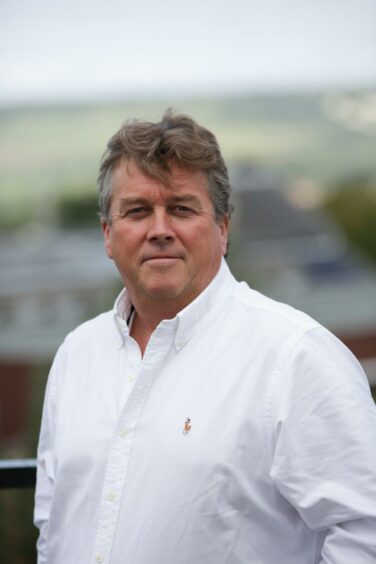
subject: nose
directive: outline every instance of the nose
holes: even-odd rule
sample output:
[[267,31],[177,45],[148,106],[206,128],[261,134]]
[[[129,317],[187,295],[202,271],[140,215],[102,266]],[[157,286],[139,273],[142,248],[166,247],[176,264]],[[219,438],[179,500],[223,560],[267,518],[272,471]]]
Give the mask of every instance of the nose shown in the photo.
[[152,242],[160,242],[162,243],[171,241],[174,239],[175,235],[171,225],[171,219],[165,209],[155,209],[153,213],[149,218],[148,233],[148,240]]

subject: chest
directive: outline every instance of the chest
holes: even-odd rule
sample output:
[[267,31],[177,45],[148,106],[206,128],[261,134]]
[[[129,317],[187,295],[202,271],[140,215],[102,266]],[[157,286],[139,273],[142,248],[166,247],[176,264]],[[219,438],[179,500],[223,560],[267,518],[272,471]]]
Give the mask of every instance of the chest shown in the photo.
[[[266,394],[274,362],[273,355],[260,354],[257,344],[247,343],[247,355],[241,342],[230,344],[208,334],[208,338],[193,339],[177,353],[170,348],[165,350],[157,347],[138,365],[126,349],[116,350],[106,358],[88,355],[77,362],[68,363],[67,370],[58,400],[56,439],[56,454],[62,466],[79,475],[85,466],[105,466],[109,445],[116,436],[124,438],[119,447],[132,449],[134,461],[139,458],[145,468],[164,471],[168,468],[184,477],[184,473],[210,471],[214,464],[226,470],[238,466],[257,467],[264,456],[264,409]],[[130,379],[132,383],[125,403],[121,391]]]

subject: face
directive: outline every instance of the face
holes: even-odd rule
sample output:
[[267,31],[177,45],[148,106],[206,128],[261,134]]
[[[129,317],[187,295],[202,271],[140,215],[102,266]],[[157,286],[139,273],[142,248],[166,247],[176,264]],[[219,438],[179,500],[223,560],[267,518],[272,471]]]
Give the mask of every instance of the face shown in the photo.
[[103,229],[107,254],[116,264],[135,307],[163,302],[176,313],[186,306],[200,294],[215,276],[220,267],[221,257],[225,254],[227,245],[228,222],[227,217],[220,221],[216,221],[204,174],[172,166],[171,186],[165,186],[160,180],[149,177],[142,173],[132,161],[124,161],[115,169],[112,178],[111,224],[103,223]]

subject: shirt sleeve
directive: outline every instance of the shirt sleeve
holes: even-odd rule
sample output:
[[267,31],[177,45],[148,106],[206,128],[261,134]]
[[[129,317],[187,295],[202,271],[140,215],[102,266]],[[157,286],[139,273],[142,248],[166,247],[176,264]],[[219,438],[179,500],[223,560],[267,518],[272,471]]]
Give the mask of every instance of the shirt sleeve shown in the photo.
[[37,544],[38,564],[47,564],[47,538],[50,509],[54,488],[55,475],[54,462],[54,429],[56,394],[56,383],[59,372],[62,372],[64,364],[64,354],[61,347],[57,353],[48,378],[44,402],[37,456],[37,476],[35,496],[34,515],[34,523],[40,532]]
[[286,364],[273,381],[270,419],[275,440],[275,446],[271,471],[271,477],[282,495],[290,502],[310,528],[324,533],[325,538],[321,553],[320,564],[342,564],[346,562],[369,564],[376,562],[376,411],[365,375],[358,362],[349,350],[328,331],[320,328],[312,330],[300,339]]

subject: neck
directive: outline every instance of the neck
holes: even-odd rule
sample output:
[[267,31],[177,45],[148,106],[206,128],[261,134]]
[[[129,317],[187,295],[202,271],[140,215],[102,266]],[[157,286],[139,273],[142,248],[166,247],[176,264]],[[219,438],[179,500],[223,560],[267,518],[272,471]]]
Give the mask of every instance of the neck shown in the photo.
[[130,334],[136,341],[140,348],[142,357],[144,353],[149,340],[152,334],[161,321],[165,319],[173,319],[179,311],[185,307],[185,306],[177,308],[175,303],[174,307],[169,304],[147,304],[134,303],[135,313],[131,328]]
[[195,299],[210,284],[214,277],[207,280],[207,283],[183,293],[175,299],[158,299],[144,293],[138,292],[131,288],[128,288],[128,292],[129,298],[135,309],[135,315],[131,329],[130,334],[137,342],[143,355],[151,335],[162,320],[172,319]]

